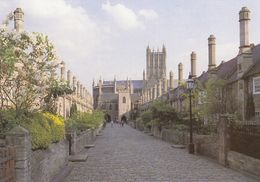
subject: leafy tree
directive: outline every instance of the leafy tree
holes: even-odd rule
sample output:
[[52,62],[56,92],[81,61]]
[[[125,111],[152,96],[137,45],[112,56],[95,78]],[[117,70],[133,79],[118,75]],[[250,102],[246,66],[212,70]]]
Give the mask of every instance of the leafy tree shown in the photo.
[[168,104],[161,102],[156,102],[151,106],[152,118],[157,121],[160,126],[170,126],[175,123],[179,122],[179,118],[174,108],[172,107]]
[[32,32],[34,33],[23,32],[19,33],[13,30],[8,30],[7,26],[8,22],[12,17],[10,16],[0,28],[0,95],[2,102],[2,107],[12,107],[16,112],[17,117],[24,113],[36,110],[41,109],[44,104],[44,100],[51,88],[54,79],[53,74],[58,64],[55,53],[53,44],[49,41],[48,37],[40,33]]

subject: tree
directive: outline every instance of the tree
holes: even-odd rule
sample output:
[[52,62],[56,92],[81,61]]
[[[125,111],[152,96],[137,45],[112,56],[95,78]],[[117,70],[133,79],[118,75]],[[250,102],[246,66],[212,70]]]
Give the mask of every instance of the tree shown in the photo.
[[23,32],[19,33],[13,30],[8,30],[7,26],[8,22],[13,17],[9,16],[5,22],[5,23],[0,26],[0,92],[2,103],[2,107],[11,107],[15,109],[17,118],[20,114],[40,109],[45,105],[44,99],[48,94],[55,79],[53,75],[58,64],[53,44],[49,41],[48,37],[40,33],[32,32],[34,33]]

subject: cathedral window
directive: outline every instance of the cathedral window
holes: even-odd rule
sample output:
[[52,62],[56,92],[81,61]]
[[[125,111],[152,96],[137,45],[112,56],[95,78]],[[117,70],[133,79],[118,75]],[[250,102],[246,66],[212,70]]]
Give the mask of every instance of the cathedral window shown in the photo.
[[126,103],[126,99],[127,98],[123,97],[123,103]]

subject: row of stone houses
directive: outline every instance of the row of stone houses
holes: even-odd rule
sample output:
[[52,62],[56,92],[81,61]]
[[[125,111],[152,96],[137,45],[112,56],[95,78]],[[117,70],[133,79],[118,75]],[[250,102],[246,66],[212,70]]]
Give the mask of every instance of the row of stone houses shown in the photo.
[[[80,82],[74,75],[72,78],[72,74],[70,70],[66,71],[65,64],[66,63],[62,61],[59,66],[60,70],[61,71],[57,70],[57,72],[55,75],[56,79],[62,82],[67,84],[68,87],[73,89],[74,91],[72,94],[59,97],[56,99],[57,113],[58,114],[64,117],[70,116],[70,111],[73,104],[76,105],[78,111],[84,112],[88,112],[92,111],[93,107],[92,99],[91,95],[84,86]],[[24,13],[21,8],[17,8],[14,12],[14,29],[18,32],[23,32],[24,30]],[[4,99],[1,103],[0,108],[2,108],[6,105],[10,105],[11,103],[7,101],[9,100],[4,101]]]
[[[240,120],[245,120],[260,117],[260,44],[256,45],[252,44],[249,39],[250,35],[249,27],[250,21],[250,11],[247,7],[243,7],[239,13],[240,37],[240,45],[238,55],[226,62],[222,61],[220,65],[216,66],[216,54],[215,50],[216,44],[216,38],[212,34],[208,39],[208,70],[204,72],[198,77],[196,75],[196,54],[192,51],[191,58],[191,70],[190,75],[194,78],[195,82],[204,85],[211,79],[214,80],[222,80],[225,84],[218,92],[219,102],[224,102],[223,107],[221,112],[224,113],[236,114]],[[169,101],[178,112],[185,112],[188,108],[183,95],[187,90],[184,85],[179,84],[179,86],[166,94],[167,98],[162,100]],[[202,90],[199,94],[201,98],[206,93]],[[206,104],[197,102],[198,105]],[[179,68],[179,73],[182,72]]]

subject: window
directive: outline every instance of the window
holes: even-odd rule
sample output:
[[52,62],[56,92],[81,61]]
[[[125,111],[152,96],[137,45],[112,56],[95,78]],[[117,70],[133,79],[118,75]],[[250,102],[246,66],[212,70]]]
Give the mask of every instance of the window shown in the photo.
[[112,104],[110,104],[109,109],[110,110],[112,110]]
[[126,103],[126,99],[127,98],[123,97],[123,103]]
[[253,93],[256,94],[260,94],[260,77],[257,77],[253,78]]
[[259,118],[260,116],[260,112],[258,111],[255,112],[255,117]]

